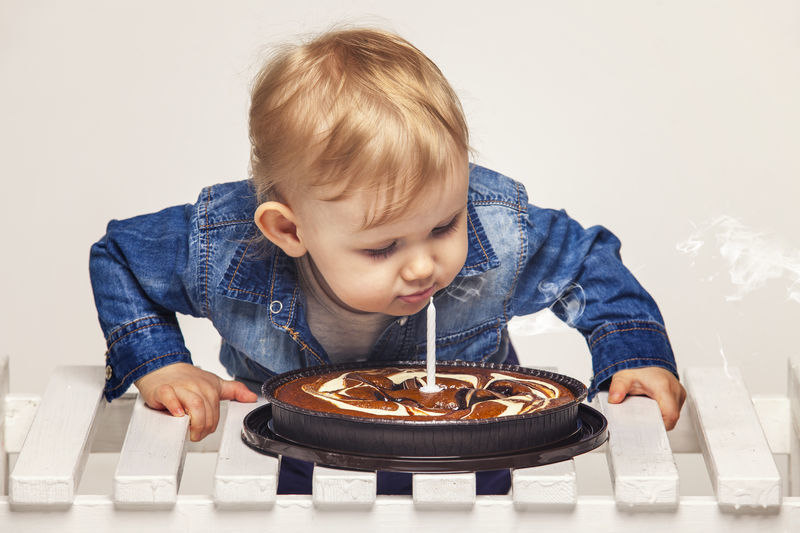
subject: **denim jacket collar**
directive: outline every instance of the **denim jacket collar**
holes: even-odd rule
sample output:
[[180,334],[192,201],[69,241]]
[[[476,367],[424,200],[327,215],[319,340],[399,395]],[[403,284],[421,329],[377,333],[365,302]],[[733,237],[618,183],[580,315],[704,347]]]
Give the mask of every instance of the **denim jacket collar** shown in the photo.
[[[224,296],[269,307],[271,320],[276,327],[285,328],[294,322],[297,309],[297,299],[299,292],[295,265],[291,258],[278,249],[267,258],[255,251],[258,247],[254,228],[237,248],[216,291]],[[464,265],[457,276],[462,277],[477,275],[499,266],[499,261],[485,233],[471,200],[467,204],[468,253]]]

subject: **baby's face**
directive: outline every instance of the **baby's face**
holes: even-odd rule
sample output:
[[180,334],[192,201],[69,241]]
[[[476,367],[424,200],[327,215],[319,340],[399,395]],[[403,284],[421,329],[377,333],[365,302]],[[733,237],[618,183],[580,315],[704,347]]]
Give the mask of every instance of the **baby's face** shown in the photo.
[[467,216],[468,172],[466,168],[462,172],[453,174],[411,203],[407,212],[385,224],[364,229],[363,223],[374,198],[370,193],[355,194],[342,200],[329,201],[308,197],[293,207],[298,217],[298,233],[312,259],[318,275],[332,297],[345,306],[358,311],[383,313],[398,316],[414,314],[424,308],[433,293],[449,285],[464,265],[467,253]]

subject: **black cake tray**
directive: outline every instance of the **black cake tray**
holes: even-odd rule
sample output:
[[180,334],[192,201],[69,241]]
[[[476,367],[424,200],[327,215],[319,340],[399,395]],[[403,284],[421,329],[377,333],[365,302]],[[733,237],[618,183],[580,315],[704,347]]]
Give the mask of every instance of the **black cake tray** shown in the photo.
[[287,372],[274,377],[263,384],[262,392],[271,405],[269,431],[284,441],[308,448],[361,456],[400,457],[478,457],[507,455],[555,446],[576,436],[580,431],[578,407],[588,394],[585,385],[572,377],[542,370],[507,364],[457,361],[437,361],[437,370],[482,369],[514,372],[555,381],[570,390],[575,399],[565,404],[538,412],[484,419],[435,420],[404,420],[360,417],[347,414],[313,411],[282,401],[275,397],[275,391],[284,384],[295,379],[338,371],[350,371],[385,367],[416,368],[421,366],[421,361],[393,361],[373,364],[355,363],[320,366]]
[[396,455],[390,456],[350,453],[309,446],[293,442],[278,435],[272,430],[272,404],[266,404],[251,411],[245,418],[243,424],[242,439],[249,447],[264,454],[276,456],[281,455],[311,462],[324,466],[371,471],[376,470],[400,472],[431,473],[445,473],[468,472],[539,466],[563,461],[597,448],[608,439],[607,421],[601,413],[585,404],[578,405],[577,429],[573,434],[561,441],[542,446],[500,454],[492,454],[481,456],[441,456],[433,457]]

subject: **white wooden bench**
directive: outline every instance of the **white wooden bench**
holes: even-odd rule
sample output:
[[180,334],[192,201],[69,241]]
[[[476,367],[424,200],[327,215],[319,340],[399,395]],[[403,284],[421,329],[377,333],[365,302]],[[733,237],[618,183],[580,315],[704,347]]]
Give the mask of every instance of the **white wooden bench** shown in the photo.
[[[103,371],[101,367],[61,367],[55,370],[42,398],[8,394],[8,361],[0,363],[0,532],[82,531],[181,531],[204,532],[239,531],[406,531],[456,527],[460,532],[541,530],[578,531],[719,532],[800,531],[800,358],[789,363],[789,397],[749,397],[737,369],[691,368],[683,373],[689,396],[679,427],[666,433],[656,403],[647,398],[633,397],[618,405],[609,405],[603,393],[593,402],[609,419],[610,441],[596,451],[606,452],[613,495],[580,495],[574,461],[512,471],[512,493],[505,496],[475,496],[475,474],[414,474],[412,496],[376,496],[376,474],[318,467],[314,471],[312,495],[276,495],[279,459],[253,452],[240,441],[242,418],[255,405],[229,403],[216,433],[198,444],[187,442],[188,418],[174,418],[147,408],[133,393],[108,404],[102,399]],[[111,494],[76,494],[89,453],[120,453]],[[681,496],[674,453],[702,453],[715,496]],[[216,453],[212,494],[182,494],[179,490],[186,453]],[[788,457],[788,474],[782,479],[775,461],[776,457]],[[16,463],[9,474],[9,456],[17,454]]]

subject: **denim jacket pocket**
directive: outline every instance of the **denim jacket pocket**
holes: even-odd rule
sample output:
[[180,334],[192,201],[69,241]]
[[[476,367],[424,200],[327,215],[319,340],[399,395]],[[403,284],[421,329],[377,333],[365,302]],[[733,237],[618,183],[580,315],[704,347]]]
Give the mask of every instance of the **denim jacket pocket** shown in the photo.
[[[459,360],[475,362],[488,360],[500,350],[503,345],[503,337],[502,333],[505,326],[502,318],[495,318],[454,334],[437,336],[436,343],[436,354],[437,360]],[[426,351],[426,342],[415,345],[415,358],[424,358]]]

